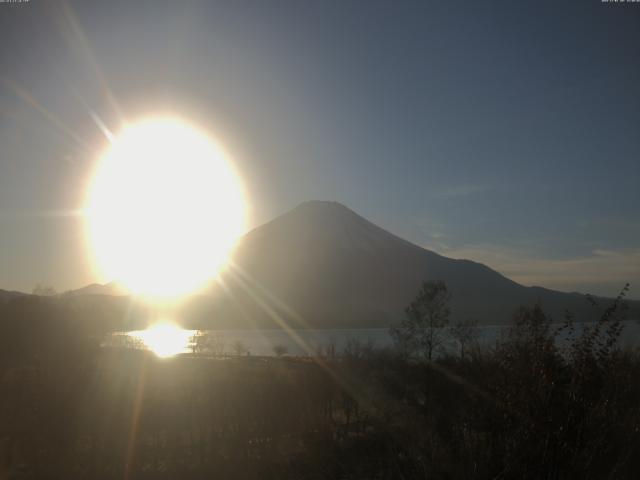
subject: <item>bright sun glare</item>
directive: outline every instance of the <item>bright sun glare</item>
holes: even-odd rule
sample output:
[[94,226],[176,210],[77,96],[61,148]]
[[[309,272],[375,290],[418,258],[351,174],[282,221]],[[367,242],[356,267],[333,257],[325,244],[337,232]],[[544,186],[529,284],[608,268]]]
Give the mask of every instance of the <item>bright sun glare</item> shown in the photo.
[[158,356],[164,358],[187,352],[191,339],[195,332],[189,330],[185,330],[171,323],[161,322],[145,330],[130,332],[128,335],[139,340],[144,344],[144,346],[153,352]]
[[202,132],[181,121],[170,119],[153,119],[129,125],[117,136],[99,161],[90,186],[86,209],[89,240],[99,272],[106,279],[118,281],[133,293],[152,298],[176,298],[202,288],[222,268],[244,227],[245,205],[241,184],[222,149]]

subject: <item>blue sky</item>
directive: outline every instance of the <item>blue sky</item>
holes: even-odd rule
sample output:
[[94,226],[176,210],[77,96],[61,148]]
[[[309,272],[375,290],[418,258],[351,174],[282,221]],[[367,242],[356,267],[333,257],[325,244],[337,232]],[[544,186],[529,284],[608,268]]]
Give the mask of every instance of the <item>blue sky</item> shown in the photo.
[[308,199],[334,199],[400,236],[445,255],[476,259],[525,284],[613,295],[628,281],[632,283],[631,297],[640,298],[640,92],[640,4],[603,4],[598,1],[462,2],[293,1],[129,2],[30,2],[23,4],[0,4],[0,270],[0,288],[29,290],[40,281],[62,290],[93,282],[79,218],[64,213],[79,208],[88,176],[105,139],[91,116],[97,116],[112,130],[120,121],[165,110],[180,114],[214,132],[234,158],[250,193],[253,225],[258,225]]

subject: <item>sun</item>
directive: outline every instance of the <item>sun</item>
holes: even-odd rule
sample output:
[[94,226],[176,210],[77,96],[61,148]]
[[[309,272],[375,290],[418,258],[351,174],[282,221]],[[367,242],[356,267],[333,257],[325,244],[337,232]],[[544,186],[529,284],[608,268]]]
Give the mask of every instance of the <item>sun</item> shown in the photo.
[[195,333],[194,331],[183,329],[169,322],[161,322],[145,330],[130,332],[128,335],[141,341],[144,346],[161,358],[165,358],[188,352],[190,342]]
[[103,279],[120,283],[134,294],[157,299],[177,298],[202,288],[225,264],[245,226],[245,202],[241,183],[223,149],[202,131],[182,121],[170,118],[143,120],[127,126],[113,140],[99,160],[91,181],[85,208],[88,239],[97,271]]

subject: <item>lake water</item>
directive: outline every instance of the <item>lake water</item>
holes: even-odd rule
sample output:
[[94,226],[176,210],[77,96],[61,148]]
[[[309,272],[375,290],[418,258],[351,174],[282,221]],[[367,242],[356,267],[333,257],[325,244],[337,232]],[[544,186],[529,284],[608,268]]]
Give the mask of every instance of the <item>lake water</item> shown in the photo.
[[[388,347],[393,343],[387,329],[321,329],[295,330],[288,332],[284,330],[232,330],[208,331],[210,338],[210,349],[217,354],[235,354],[242,351],[246,354],[261,356],[272,356],[276,347],[282,347],[289,356],[314,355],[320,350],[332,349],[337,353],[342,352],[347,345],[355,340],[361,344],[369,344],[376,348]],[[625,348],[640,346],[640,323],[636,321],[625,321],[620,344]],[[480,332],[479,343],[486,346],[494,343],[509,326],[484,326],[478,328]],[[112,335],[104,344],[112,346],[123,346],[130,338],[141,339],[140,332],[122,332]],[[174,346],[175,353],[186,353],[191,352],[192,337],[197,331],[182,331],[189,333],[180,335],[181,343]],[[447,348],[454,349],[456,344],[449,338]],[[582,324],[576,324],[576,332],[580,329]],[[152,345],[146,346],[153,349]]]

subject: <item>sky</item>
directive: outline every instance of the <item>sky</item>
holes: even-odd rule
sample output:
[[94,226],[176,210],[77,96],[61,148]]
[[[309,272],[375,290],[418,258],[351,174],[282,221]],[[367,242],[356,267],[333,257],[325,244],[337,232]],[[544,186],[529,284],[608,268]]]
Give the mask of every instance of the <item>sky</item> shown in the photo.
[[450,257],[480,261],[522,284],[614,296],[626,282],[631,282],[631,299],[640,297],[640,3],[603,3],[598,0],[568,1],[469,2],[344,0],[338,1],[100,1],[64,2],[0,3],[0,287],[30,292],[38,282],[63,291],[96,281],[85,243],[82,216],[78,216],[94,164],[107,143],[103,128],[116,132],[123,121],[161,113],[177,114],[212,133],[232,156],[250,199],[250,226],[257,226],[309,199],[336,200],[401,237]]

